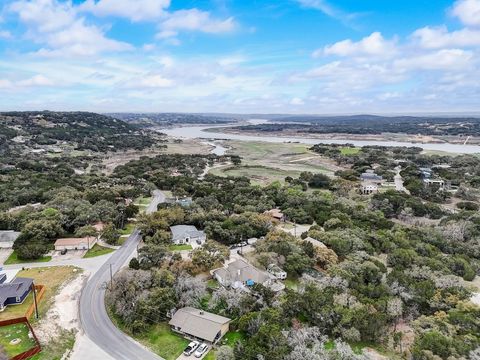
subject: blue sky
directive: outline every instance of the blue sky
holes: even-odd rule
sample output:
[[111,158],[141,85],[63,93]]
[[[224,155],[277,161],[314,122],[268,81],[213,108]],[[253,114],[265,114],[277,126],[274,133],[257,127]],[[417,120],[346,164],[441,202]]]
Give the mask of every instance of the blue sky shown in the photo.
[[67,110],[160,112],[164,111],[268,113],[385,113],[480,112],[480,0],[275,0],[72,0],[1,0],[0,5],[0,110]]

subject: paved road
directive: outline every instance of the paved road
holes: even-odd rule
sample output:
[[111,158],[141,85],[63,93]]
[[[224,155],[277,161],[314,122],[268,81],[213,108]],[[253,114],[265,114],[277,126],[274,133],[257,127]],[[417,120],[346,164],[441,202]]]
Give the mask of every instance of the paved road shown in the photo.
[[[82,327],[86,335],[99,347],[114,359],[123,360],[160,360],[161,358],[151,352],[116,328],[109,318],[106,311],[105,304],[105,286],[110,279],[110,266],[114,275],[122,267],[135,251],[140,239],[139,230],[135,230],[121,248],[114,253],[109,259],[90,279],[84,288],[81,295],[80,302],[80,319]],[[146,212],[150,213],[155,211],[158,204],[165,201],[165,197],[163,193],[158,190],[154,192],[154,197]]]

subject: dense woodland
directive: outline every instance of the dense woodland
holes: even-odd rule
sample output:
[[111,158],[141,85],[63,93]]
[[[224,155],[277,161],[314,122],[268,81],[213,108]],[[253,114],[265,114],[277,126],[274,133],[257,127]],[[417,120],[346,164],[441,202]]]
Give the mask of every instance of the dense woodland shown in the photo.
[[112,113],[108,115],[121,120],[144,127],[155,126],[169,126],[179,124],[226,124],[234,122],[237,117],[233,115],[202,114],[173,113]]
[[275,123],[271,123],[234,127],[235,130],[260,132],[279,132],[283,131],[303,133],[322,134],[334,133],[345,134],[366,134],[397,133],[429,135],[477,136],[480,132],[480,118],[449,118],[427,117],[410,117],[406,116],[396,117],[388,117],[368,115],[358,116],[336,116],[328,117],[300,116],[290,116],[275,118]]
[[[364,359],[361,349],[369,345],[390,359],[477,359],[480,355],[480,308],[471,304],[471,282],[480,271],[480,214],[470,206],[459,207],[455,212],[446,210],[445,203],[453,196],[469,203],[477,203],[480,172],[479,160],[473,156],[429,156],[421,154],[419,149],[369,147],[348,151],[343,147],[316,145],[312,150],[339,163],[344,169],[331,178],[322,174],[305,173],[264,187],[252,185],[248,178],[203,176],[205,167],[221,161],[240,162],[238,156],[166,155],[141,158],[117,167],[111,176],[104,174],[98,163],[99,153],[51,156],[47,153],[32,154],[8,141],[0,175],[0,228],[22,231],[14,247],[20,259],[37,259],[50,250],[56,237],[91,235],[95,221],[107,222],[104,238],[114,244],[118,239],[118,232],[130,217],[137,216],[144,243],[128,268],[118,274],[106,302],[122,326],[134,336],[147,333],[156,323],[167,321],[170,310],[184,306],[193,306],[233,318],[231,329],[241,335],[235,345],[216,348],[217,360],[235,360]],[[289,273],[288,286],[278,293],[258,284],[249,292],[220,287],[205,280],[208,271],[223,264],[231,254],[228,246],[253,237],[260,239],[245,257],[261,270],[274,263]],[[410,194],[390,190],[371,196],[358,194],[359,174],[371,168],[388,179],[399,164]],[[208,242],[185,259],[171,249],[170,225],[191,224],[207,232]],[[149,194],[155,188],[171,191],[174,196],[189,196],[193,198],[192,206],[162,204],[152,215],[141,215],[138,208],[126,200]],[[418,186],[421,179],[420,167],[431,167],[434,175],[450,180],[458,190],[446,192]],[[300,238],[279,229],[279,223],[263,213],[278,206],[290,223],[312,225]],[[303,240],[308,236],[322,242],[326,247],[317,247]],[[12,207],[36,202],[41,204],[10,211]],[[417,219],[432,221],[417,225]],[[74,141],[82,144],[83,137]]]
[[[476,211],[460,211],[454,214],[443,211],[434,202],[426,201],[416,195],[404,195],[391,191],[366,198],[356,195],[355,180],[330,179],[305,172],[299,179],[287,179],[285,185],[274,183],[266,187],[252,186],[247,178],[221,178],[208,175],[202,181],[185,175],[165,180],[165,176],[145,176],[158,187],[194,197],[194,204],[186,208],[163,204],[157,213],[140,219],[145,245],[129,270],[122,272],[108,299],[109,304],[127,329],[135,334],[147,331],[151,325],[166,320],[171,306],[193,306],[234,318],[232,328],[244,335],[233,348],[222,347],[217,351],[221,359],[276,359],[362,359],[363,355],[353,350],[360,344],[369,344],[380,349],[390,358],[437,359],[476,359],[475,351],[480,345],[480,309],[469,302],[471,291],[464,281],[471,281],[478,274],[480,255],[480,217]],[[273,262],[285,270],[295,285],[278,294],[258,285],[250,292],[210,287],[195,275],[221,265],[226,257],[226,246],[251,237],[264,238],[257,242],[248,259],[262,269]],[[185,260],[167,248],[170,241],[168,226],[183,223],[192,224],[206,231],[210,241],[203,247],[193,252],[190,260]],[[326,248],[317,248],[276,228],[276,223],[262,212],[278,206],[291,222],[315,224],[301,238],[310,236],[324,243]],[[408,216],[424,216],[441,219],[434,226],[416,226],[400,221]],[[418,149],[402,149],[398,156],[415,159]],[[413,208],[420,205],[426,208],[422,214],[414,214]],[[363,156],[374,156],[373,149],[362,149]],[[461,159],[441,159],[453,165]],[[135,169],[139,164],[132,162],[126,168]],[[401,150],[392,149],[388,156]]]

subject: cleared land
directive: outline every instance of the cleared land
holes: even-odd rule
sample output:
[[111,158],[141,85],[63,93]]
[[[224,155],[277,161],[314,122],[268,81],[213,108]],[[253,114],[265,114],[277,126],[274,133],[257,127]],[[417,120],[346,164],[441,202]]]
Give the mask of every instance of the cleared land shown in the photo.
[[324,173],[331,176],[339,168],[330,160],[308,150],[309,146],[304,144],[290,143],[270,143],[258,141],[225,141],[225,145],[229,147],[228,154],[235,154],[242,157],[242,164],[239,166],[228,165],[211,169],[209,173],[219,176],[245,176],[250,178],[253,183],[264,185],[275,181],[279,181],[283,182],[286,176],[297,177],[304,171],[309,171],[315,173]]
[[[72,279],[79,273],[79,269],[72,266],[66,266],[62,267],[34,268],[20,271],[17,275],[19,277],[24,277],[33,278],[36,285],[44,285],[46,289],[43,298],[39,301],[38,305],[40,317],[46,313],[52,302],[59,288],[64,282]],[[31,292],[22,304],[18,305],[10,306],[4,311],[0,313],[0,320],[4,320],[13,318],[22,317],[33,302],[33,295]],[[35,321],[35,317],[33,315],[30,321]]]

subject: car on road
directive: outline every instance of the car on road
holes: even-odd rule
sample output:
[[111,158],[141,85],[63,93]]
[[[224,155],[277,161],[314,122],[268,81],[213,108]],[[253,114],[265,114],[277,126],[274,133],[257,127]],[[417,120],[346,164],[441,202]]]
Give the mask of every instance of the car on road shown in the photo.
[[208,350],[208,345],[206,343],[202,343],[195,352],[194,355],[197,358],[201,358]]
[[193,341],[188,344],[188,346],[184,349],[183,353],[185,356],[189,356],[194,353],[197,348],[199,347],[200,343],[197,341]]
[[233,249],[247,246],[249,244],[245,241],[244,241],[237,243],[230,246],[230,249]]

